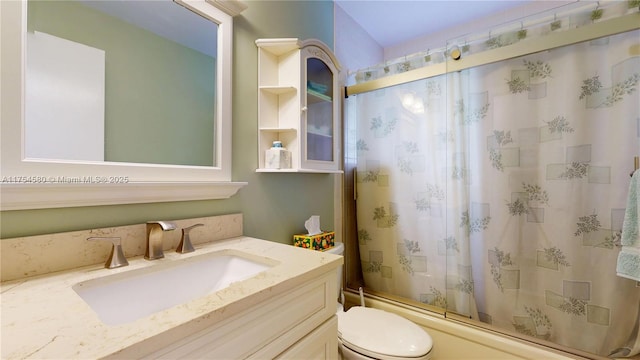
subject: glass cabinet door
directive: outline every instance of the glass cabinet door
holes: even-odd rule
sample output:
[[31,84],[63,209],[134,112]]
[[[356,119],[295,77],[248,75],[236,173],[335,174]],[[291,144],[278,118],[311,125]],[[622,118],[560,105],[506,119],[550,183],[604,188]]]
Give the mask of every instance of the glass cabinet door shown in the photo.
[[334,75],[332,70],[323,60],[313,57],[306,58],[306,128],[305,133],[306,141],[305,156],[307,161],[311,161],[334,162],[336,154],[334,154],[334,136],[335,132],[334,125]]

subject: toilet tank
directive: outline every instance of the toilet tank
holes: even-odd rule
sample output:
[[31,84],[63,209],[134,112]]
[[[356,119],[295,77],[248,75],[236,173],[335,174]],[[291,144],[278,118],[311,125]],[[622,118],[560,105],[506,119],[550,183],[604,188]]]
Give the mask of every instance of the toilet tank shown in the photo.
[[[335,244],[332,248],[325,250],[325,252],[337,255],[343,256],[344,254],[344,244],[341,242],[335,242]],[[337,294],[337,298],[340,298],[340,292],[342,288],[343,273],[343,269],[344,265],[343,265],[338,268]]]

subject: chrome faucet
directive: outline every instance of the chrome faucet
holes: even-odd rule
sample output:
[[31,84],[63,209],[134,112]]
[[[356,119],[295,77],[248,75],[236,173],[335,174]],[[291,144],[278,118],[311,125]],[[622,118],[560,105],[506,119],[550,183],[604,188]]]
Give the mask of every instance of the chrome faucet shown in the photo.
[[148,221],[146,225],[146,235],[147,241],[144,259],[151,260],[159,259],[164,257],[163,248],[163,235],[165,231],[170,231],[176,229],[176,224],[169,221]]

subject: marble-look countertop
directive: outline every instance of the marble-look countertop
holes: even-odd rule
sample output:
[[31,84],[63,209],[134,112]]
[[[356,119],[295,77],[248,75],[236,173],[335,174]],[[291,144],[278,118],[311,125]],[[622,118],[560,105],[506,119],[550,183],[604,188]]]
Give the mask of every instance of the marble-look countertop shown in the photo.
[[[1,315],[1,359],[93,359],[109,357],[135,357],[157,350],[162,346],[197,332],[247,309],[277,294],[285,292],[318,277],[342,264],[342,257],[331,254],[243,236],[198,245],[193,253],[181,254],[166,250],[164,259],[149,261],[140,257],[129,259],[130,266],[114,269],[107,269],[98,265],[0,283]],[[226,288],[211,294],[122,325],[108,326],[101,322],[97,315],[75,292],[71,287],[79,282],[150,266],[225,249],[243,252],[276,265],[255,277],[235,283]]]

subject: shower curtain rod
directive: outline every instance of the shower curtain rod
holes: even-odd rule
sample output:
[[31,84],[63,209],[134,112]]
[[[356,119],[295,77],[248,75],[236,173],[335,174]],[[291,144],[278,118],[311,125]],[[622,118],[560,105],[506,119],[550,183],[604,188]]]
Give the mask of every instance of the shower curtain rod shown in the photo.
[[448,61],[393,75],[345,87],[345,97],[428,78],[456,71],[460,71],[474,67],[518,57],[534,53],[603,37],[640,29],[640,13],[634,13],[598,22],[581,27],[547,35],[542,37],[524,40],[514,44],[470,55],[457,61]]

